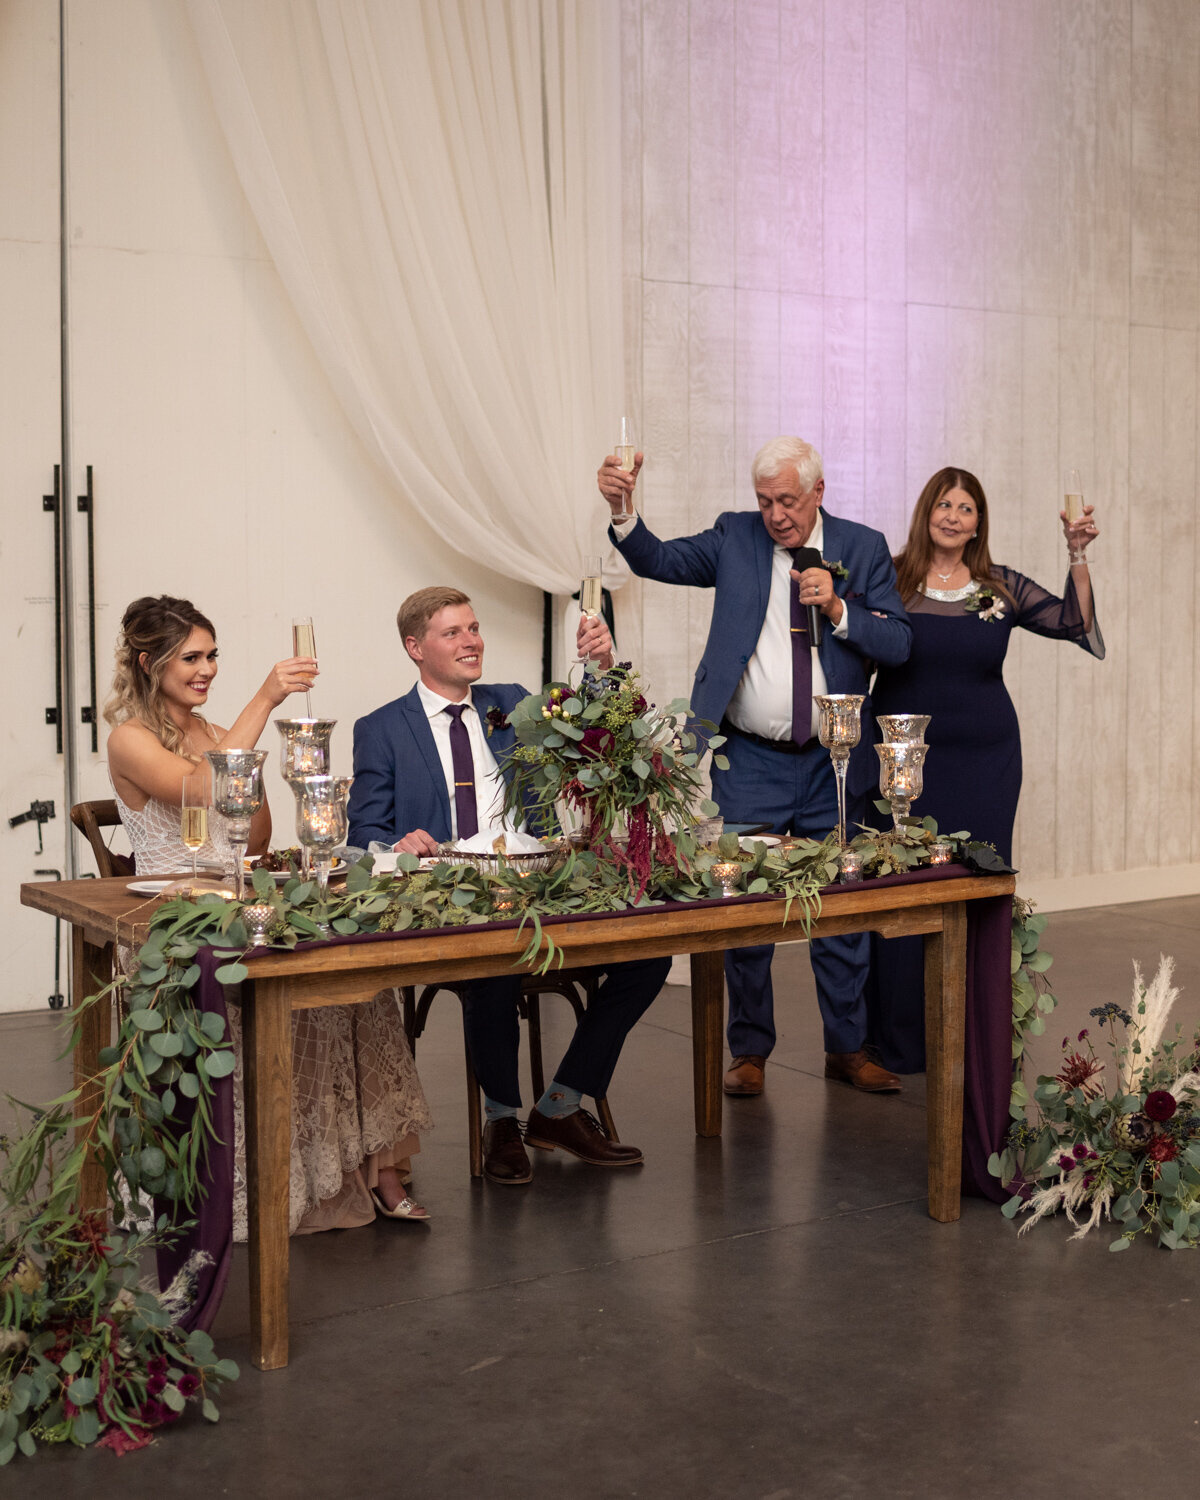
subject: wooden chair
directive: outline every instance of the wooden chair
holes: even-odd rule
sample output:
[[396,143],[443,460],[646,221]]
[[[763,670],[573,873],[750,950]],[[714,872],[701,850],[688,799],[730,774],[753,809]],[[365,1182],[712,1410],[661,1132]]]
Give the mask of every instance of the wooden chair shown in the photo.
[[131,876],[135,874],[135,865],[132,857],[113,851],[104,840],[102,830],[119,826],[120,817],[114,798],[75,804],[70,811],[71,822],[86,838],[94,854],[100,877]]
[[[558,994],[568,1001],[578,1022],[599,988],[599,979],[580,971],[565,970],[553,975],[524,974],[519,1005],[519,1018],[526,1021],[534,1099],[540,1098],[545,1088],[541,1042],[540,999],[543,994]],[[483,1115],[480,1089],[464,1035],[466,1065],[470,1172],[476,1178],[483,1176]],[[415,1058],[416,1042],[424,1030],[433,999],[445,989],[462,999],[459,987],[435,985],[423,987],[419,999],[413,986],[401,989],[404,1028]],[[620,1141],[606,1097],[595,1099],[597,1115],[610,1141]]]

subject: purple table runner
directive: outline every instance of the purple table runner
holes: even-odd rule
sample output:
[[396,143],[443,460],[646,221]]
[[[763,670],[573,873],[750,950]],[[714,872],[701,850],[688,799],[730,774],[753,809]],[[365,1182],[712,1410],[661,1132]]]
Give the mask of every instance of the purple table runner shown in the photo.
[[[1011,897],[994,897],[967,902],[966,1011],[962,1188],[965,1193],[1003,1202],[1009,1195],[987,1171],[988,1156],[1000,1149],[1008,1126],[1012,1068],[1011,1041]],[[164,1288],[195,1251],[205,1252],[212,1260],[198,1272],[196,1299],[180,1323],[186,1328],[209,1328],[219,1307],[231,1268],[234,1170],[233,1077],[216,1080],[211,1103],[216,1137],[210,1142],[201,1171],[202,1197],[193,1210],[195,1221],[170,1248],[159,1249],[157,1261],[160,1286]],[[202,974],[195,990],[200,1010],[227,1017],[223,989],[214,976],[219,964],[210,948],[197,955]],[[542,918],[542,925],[609,919],[616,914],[632,921],[643,915],[710,905],[711,901],[665,902],[620,913],[572,913]],[[947,865],[862,882],[863,889],[971,876],[965,865]],[[297,945],[296,952],[320,946],[392,941],[428,936],[439,928],[404,932],[364,933]],[[780,899],[773,893],[729,899],[746,904]],[[518,920],[488,924],[498,929],[518,927]],[[265,948],[248,952],[246,962],[273,950]],[[845,887],[827,887],[822,894],[834,894]],[[170,1211],[170,1205],[159,1204],[160,1211]]]

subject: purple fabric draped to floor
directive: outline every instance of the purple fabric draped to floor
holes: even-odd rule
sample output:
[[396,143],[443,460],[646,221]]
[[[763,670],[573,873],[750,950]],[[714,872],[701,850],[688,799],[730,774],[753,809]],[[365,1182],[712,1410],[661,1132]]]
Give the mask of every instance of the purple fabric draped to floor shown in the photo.
[[[1003,1202],[1009,1195],[987,1171],[988,1156],[999,1149],[1008,1126],[1012,1071],[1011,1042],[1011,898],[999,897],[967,902],[967,965],[962,1189],[966,1193]],[[215,1081],[212,1103],[216,1139],[210,1143],[201,1173],[204,1195],[195,1209],[195,1221],[170,1249],[158,1252],[158,1279],[164,1288],[195,1251],[205,1252],[212,1260],[198,1272],[196,1299],[182,1323],[185,1328],[209,1328],[220,1305],[231,1267],[234,1175],[233,1080],[231,1076]],[[226,1018],[224,992],[214,976],[218,963],[210,949],[198,955],[202,975],[195,991],[202,1012],[212,1011]],[[896,885],[962,877],[971,873],[963,866],[950,865],[864,882],[863,887]],[[361,934],[329,940],[338,944],[370,943],[430,935],[428,929],[406,933]],[[543,918],[543,925],[599,919],[611,913]],[[730,899],[755,903],[778,898],[766,895]],[[670,909],[710,903],[664,903]],[[625,913],[625,920],[637,921],[638,911]]]

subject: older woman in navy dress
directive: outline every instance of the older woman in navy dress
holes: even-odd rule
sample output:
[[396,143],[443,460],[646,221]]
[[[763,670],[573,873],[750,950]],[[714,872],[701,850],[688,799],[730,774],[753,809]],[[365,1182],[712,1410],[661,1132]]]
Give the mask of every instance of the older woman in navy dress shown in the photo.
[[[976,838],[992,843],[1004,860],[1011,862],[1013,828],[1023,775],[1017,714],[1003,681],[1003,666],[1013,628],[1021,627],[1051,638],[1072,641],[1099,659],[1105,650],[1096,620],[1085,549],[1097,533],[1090,505],[1074,524],[1061,515],[1072,558],[1064,597],[1059,599],[1016,570],[992,563],[989,550],[987,501],[977,477],[965,470],[945,467],[929,480],[916,504],[905,548],[896,559],[899,590],[914,631],[911,655],[901,666],[881,668],[871,698],[876,715],[905,712],[932,715],[926,737],[930,750],[918,813],[935,818],[942,832],[968,831]],[[884,939],[872,938],[872,969],[867,991],[871,1040],[885,1066],[901,1073],[924,1068],[922,945],[920,939]]]

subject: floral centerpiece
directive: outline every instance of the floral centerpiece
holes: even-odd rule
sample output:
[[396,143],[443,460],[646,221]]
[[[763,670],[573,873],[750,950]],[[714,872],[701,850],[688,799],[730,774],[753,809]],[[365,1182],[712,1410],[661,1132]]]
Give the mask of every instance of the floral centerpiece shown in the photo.
[[1168,1017],[1179,991],[1171,984],[1173,961],[1164,958],[1153,980],[1147,987],[1136,964],[1131,1011],[1110,1002],[1090,1011],[1104,1032],[1105,1056],[1097,1049],[1090,1027],[1064,1039],[1058,1072],[1038,1078],[1033,1098],[1034,1120],[1019,1118],[1011,1128],[1005,1149],[988,1163],[994,1175],[1018,1190],[1003,1209],[1008,1216],[1030,1211],[1021,1231],[1061,1209],[1082,1237],[1106,1218],[1120,1223],[1123,1233],[1109,1248],[1124,1251],[1140,1233],[1154,1234],[1165,1248],[1195,1247],[1200,1241],[1200,1035],[1186,1040],[1177,1026],[1173,1039],[1164,1040]]
[[[700,763],[706,748],[694,730],[687,728],[688,703],[680,698],[661,709],[644,698],[639,675],[627,661],[601,672],[586,666],[580,684],[554,683],[520,701],[508,717],[517,742],[508,756],[506,814],[525,817],[544,832],[556,827],[555,807],[560,803],[584,816],[583,841],[625,870],[635,900],[647,890],[655,860],[675,869],[695,848],[686,830],[700,817],[714,816],[718,807],[704,795]],[[711,724],[706,747],[715,751],[724,741]],[[714,764],[726,769],[726,758],[714,753]],[[619,826],[626,826],[626,839],[617,841]]]

